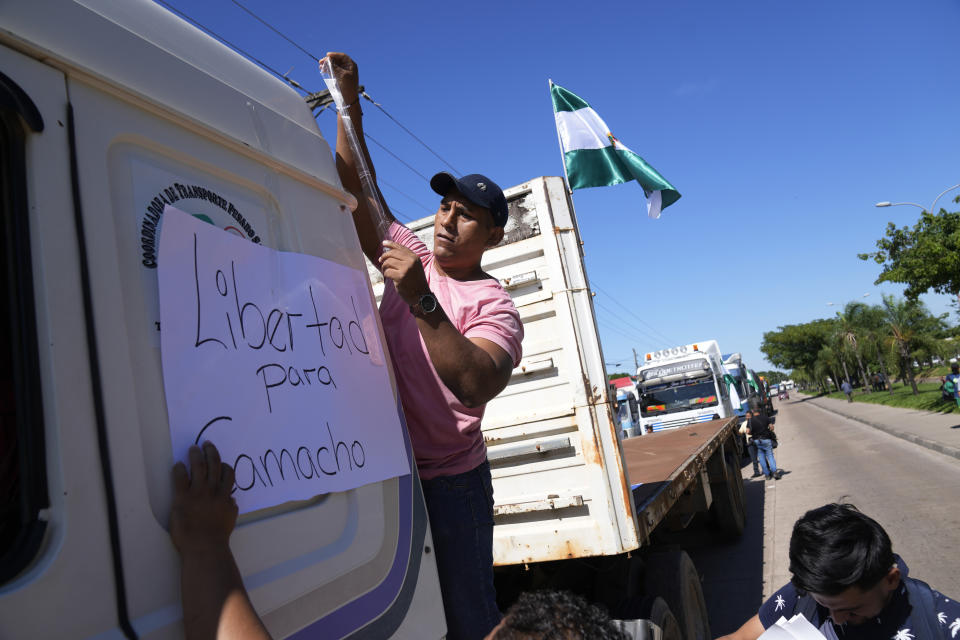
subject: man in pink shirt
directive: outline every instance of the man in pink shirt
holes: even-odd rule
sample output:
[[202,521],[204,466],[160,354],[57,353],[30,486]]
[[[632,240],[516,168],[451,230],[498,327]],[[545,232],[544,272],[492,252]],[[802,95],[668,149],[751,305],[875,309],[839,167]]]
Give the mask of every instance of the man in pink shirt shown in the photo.
[[[434,223],[434,247],[432,253],[411,231],[394,220],[380,194],[376,193],[390,224],[384,239],[378,237],[374,210],[366,200],[355,159],[344,131],[343,121],[338,116],[337,165],[343,187],[357,197],[359,204],[353,215],[362,249],[384,274],[385,288],[380,310],[430,519],[448,629],[448,639],[482,638],[501,621],[492,580],[493,497],[490,470],[480,424],[486,403],[504,389],[521,357],[522,323],[508,293],[480,267],[483,252],[502,241],[508,208],[501,189],[487,177],[475,173],[459,179],[445,172],[434,175],[429,184],[442,198]],[[328,54],[368,166],[372,167],[363,137],[356,65],[344,54]]]

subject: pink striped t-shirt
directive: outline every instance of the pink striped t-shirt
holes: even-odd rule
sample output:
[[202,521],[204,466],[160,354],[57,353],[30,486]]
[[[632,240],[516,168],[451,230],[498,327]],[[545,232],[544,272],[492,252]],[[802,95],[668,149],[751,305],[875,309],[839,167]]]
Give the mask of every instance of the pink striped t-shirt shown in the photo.
[[[385,285],[380,311],[387,343],[393,360],[400,396],[420,475],[424,479],[467,472],[480,464],[486,459],[486,449],[481,430],[481,421],[485,407],[466,408],[442,382],[433,366],[413,315],[388,278]],[[421,260],[429,286],[449,319],[461,334],[469,338],[483,338],[497,344],[512,358],[515,367],[520,362],[523,327],[518,313],[509,295],[495,278],[463,282],[440,274],[434,269],[434,255],[416,235],[404,226],[393,222],[386,237],[413,251]]]

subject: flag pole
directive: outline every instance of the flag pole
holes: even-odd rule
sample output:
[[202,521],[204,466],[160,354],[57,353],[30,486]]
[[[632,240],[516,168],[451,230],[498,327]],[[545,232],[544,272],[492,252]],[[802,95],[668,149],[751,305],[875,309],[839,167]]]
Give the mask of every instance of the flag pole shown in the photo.
[[[568,194],[572,196],[572,190],[570,187],[565,161],[562,141],[559,130],[557,127],[558,144],[561,156],[561,162],[564,172],[564,181]],[[551,94],[551,103],[552,101],[552,88],[554,84],[550,78],[548,82]],[[556,127],[556,110],[554,106],[555,120],[555,129]]]

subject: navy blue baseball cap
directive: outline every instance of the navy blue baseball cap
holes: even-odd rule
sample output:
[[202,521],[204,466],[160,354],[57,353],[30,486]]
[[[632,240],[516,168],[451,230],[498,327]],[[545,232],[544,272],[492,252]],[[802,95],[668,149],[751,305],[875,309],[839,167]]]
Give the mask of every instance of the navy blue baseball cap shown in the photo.
[[446,196],[450,190],[455,189],[474,204],[487,209],[491,212],[495,225],[501,227],[505,226],[508,218],[508,207],[503,192],[497,184],[485,176],[478,174],[470,174],[458,179],[447,172],[439,172],[430,179],[430,187],[439,195]]

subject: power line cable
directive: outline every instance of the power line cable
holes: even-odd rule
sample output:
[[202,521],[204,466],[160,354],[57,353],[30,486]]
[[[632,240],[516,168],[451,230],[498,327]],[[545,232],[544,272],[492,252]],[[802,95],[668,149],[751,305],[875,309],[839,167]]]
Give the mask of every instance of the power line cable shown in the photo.
[[[282,73],[225,38],[206,26],[164,0],[155,0],[160,4],[227,46],[256,63],[266,70],[289,84],[296,89],[308,95],[316,95],[316,92],[310,92],[287,74]],[[259,21],[305,53],[316,60],[315,56],[301,47],[237,1],[233,0],[239,7],[249,13]],[[380,182],[400,193],[429,212],[429,208],[420,203],[396,187],[385,182]],[[413,216],[391,207],[391,212],[406,222],[414,219]],[[374,140],[374,142],[396,157],[390,150]],[[321,112],[317,112],[314,116],[315,117]],[[421,177],[425,176],[417,172]],[[324,105],[321,110],[328,105]]]
[[629,339],[633,343],[643,345],[648,343],[650,339],[628,330],[626,330],[610,323],[604,319],[598,319],[598,325],[616,332],[621,336]]
[[400,211],[395,208],[391,206],[390,209],[390,213],[402,223],[406,223],[412,221],[414,218],[410,215]]
[[317,62],[321,59],[307,50],[251,10],[237,0],[232,0],[233,3],[274,32],[295,47]]
[[[387,111],[381,104],[377,102],[361,87],[360,92],[363,97],[374,105],[392,121],[423,146],[448,167],[459,177],[463,174],[458,170],[437,152]],[[321,58],[312,53],[247,7],[237,0],[232,0],[232,2],[261,23],[316,62]]]
[[641,323],[670,344],[675,344],[675,342],[670,338],[645,321],[645,320],[621,303],[613,296],[594,283],[591,283],[591,288],[595,289],[609,298],[616,304],[636,319]]
[[397,187],[379,178],[378,179],[378,184],[388,187],[406,198],[426,211],[429,216],[436,212],[425,205],[424,205],[408,194],[404,192]]
[[425,180],[429,185],[429,178],[417,170],[381,143],[365,132],[364,133],[364,137],[368,139],[404,165],[413,172]]
[[617,312],[611,309],[598,300],[594,300],[595,305],[602,310],[610,314],[631,331],[636,331],[643,336],[644,341],[650,340],[655,344],[661,340],[642,328],[631,325],[621,318]]
[[382,107],[382,105],[373,100],[365,91],[361,92],[362,96],[373,104],[391,120],[423,146],[448,167],[459,177],[463,174],[454,167],[445,159],[441,156],[422,140],[401,123]]
[[613,331],[622,337],[626,338],[632,341],[637,341],[637,335],[630,335],[626,332],[612,325],[606,323],[602,321],[598,321],[599,325],[611,331]]
[[[626,307],[615,298],[595,284],[591,283],[591,287],[603,294],[619,307],[628,313],[635,319],[641,323],[646,329],[639,327],[633,327],[637,330],[642,332],[645,336],[656,344],[660,343],[662,339],[670,343],[674,341],[645,321],[639,316]],[[612,310],[604,305],[599,300],[595,300],[596,304],[608,312],[618,316],[623,315],[618,312]]]
[[175,7],[164,0],[154,0],[159,4],[163,6],[238,53],[251,60],[266,70],[289,84],[289,85],[305,94],[311,93],[300,85],[297,81],[292,79],[287,75],[280,72],[269,65],[233,43]]

